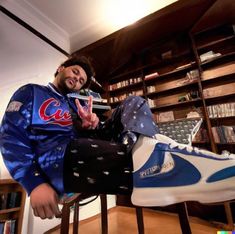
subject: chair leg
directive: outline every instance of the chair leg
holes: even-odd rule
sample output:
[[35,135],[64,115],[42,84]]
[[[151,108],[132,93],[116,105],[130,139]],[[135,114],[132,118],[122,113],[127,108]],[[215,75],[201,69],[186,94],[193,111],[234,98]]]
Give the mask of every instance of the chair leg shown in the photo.
[[73,234],[78,234],[79,230],[78,231],[79,225],[79,204],[77,201],[75,204],[74,210],[73,225]]
[[143,213],[143,209],[140,207],[136,207],[136,216],[137,220],[138,232],[140,234],[144,234],[144,226]]
[[60,234],[68,234],[69,232],[69,225],[70,211],[70,207],[65,205],[64,204],[62,212],[63,216],[61,221],[61,225]]
[[187,209],[186,203],[185,202],[177,204],[177,208],[179,217],[180,224],[182,232],[182,234],[190,234],[192,233],[191,230],[189,222],[188,214]]
[[108,219],[107,215],[108,217],[107,212],[107,196],[105,194],[101,194],[100,196],[101,204],[101,222],[102,234],[108,234]]
[[224,206],[227,220],[228,230],[234,230],[234,226],[233,217],[231,209],[230,202],[224,202]]

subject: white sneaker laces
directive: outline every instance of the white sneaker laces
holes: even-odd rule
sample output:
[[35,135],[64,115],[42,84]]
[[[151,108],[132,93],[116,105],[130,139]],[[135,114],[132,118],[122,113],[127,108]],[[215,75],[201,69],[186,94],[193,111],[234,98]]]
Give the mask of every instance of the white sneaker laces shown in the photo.
[[170,148],[172,149],[174,148],[185,149],[189,152],[191,153],[193,150],[198,153],[201,151],[196,147],[193,147],[189,145],[181,144],[180,144],[176,142],[172,142],[170,143],[169,144]]
[[196,153],[200,153],[209,156],[217,158],[222,158],[226,159],[227,158],[231,159],[235,159],[235,154],[231,153],[228,151],[223,151],[220,155],[204,149],[200,149],[196,147],[194,147],[190,145],[177,143],[176,141],[164,135],[160,134],[156,134],[155,137],[156,140],[165,144],[168,144],[171,149],[175,148],[182,149],[186,149],[187,152],[192,153],[193,151]]
[[169,143],[169,145],[171,149],[175,148],[182,149],[186,149],[187,152],[191,153],[193,151],[197,153],[201,153],[204,154],[218,158],[226,158],[235,159],[235,154],[230,153],[229,151],[225,151],[220,155],[203,149],[199,149],[199,148],[188,145],[182,144],[180,144],[176,142],[173,142]]

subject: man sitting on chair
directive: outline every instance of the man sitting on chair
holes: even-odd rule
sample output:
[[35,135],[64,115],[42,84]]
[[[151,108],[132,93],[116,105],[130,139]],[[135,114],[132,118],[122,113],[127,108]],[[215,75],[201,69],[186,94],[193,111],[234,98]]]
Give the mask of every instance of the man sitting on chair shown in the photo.
[[148,206],[163,206],[187,200],[195,200],[201,202],[217,202],[235,198],[235,189],[233,185],[235,180],[235,154],[223,156],[189,146],[177,143],[171,139],[160,134],[156,125],[153,120],[151,111],[143,97],[130,96],[119,105],[108,120],[102,123],[92,109],[92,97],[85,103],[80,103],[78,99],[69,98],[67,94],[78,91],[88,86],[94,73],[89,61],[85,58],[71,57],[59,66],[55,74],[54,80],[46,86],[28,84],[18,89],[13,95],[8,105],[2,121],[0,140],[1,150],[5,164],[13,178],[24,186],[28,193],[35,216],[46,218],[51,218],[60,214],[58,206],[59,195],[70,192],[85,192],[115,194],[132,194],[132,201],[135,205]]

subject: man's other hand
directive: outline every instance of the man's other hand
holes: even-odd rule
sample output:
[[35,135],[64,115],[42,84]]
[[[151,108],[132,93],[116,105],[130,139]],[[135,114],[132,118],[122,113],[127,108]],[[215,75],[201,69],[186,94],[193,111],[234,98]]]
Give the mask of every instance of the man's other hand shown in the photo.
[[61,215],[61,211],[59,209],[58,204],[59,200],[58,196],[56,192],[49,184],[45,183],[38,185],[31,193],[30,196],[30,201],[34,214],[36,217],[40,217],[42,219],[47,219],[45,218],[52,219],[55,215],[55,217],[59,217]]

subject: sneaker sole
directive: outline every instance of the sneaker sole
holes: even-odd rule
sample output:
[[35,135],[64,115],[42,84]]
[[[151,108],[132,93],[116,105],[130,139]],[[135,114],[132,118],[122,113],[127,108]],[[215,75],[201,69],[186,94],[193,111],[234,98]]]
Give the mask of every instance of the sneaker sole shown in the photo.
[[[188,201],[197,201],[201,203],[211,203],[222,202],[235,199],[235,186],[231,186],[235,184],[235,177],[231,177],[222,181],[211,183],[205,183],[204,181],[196,185],[182,186],[177,187],[145,188],[134,188],[132,193],[131,200],[134,205],[150,207],[151,206],[165,206],[181,202]],[[182,195],[182,191],[186,191],[186,193]]]

